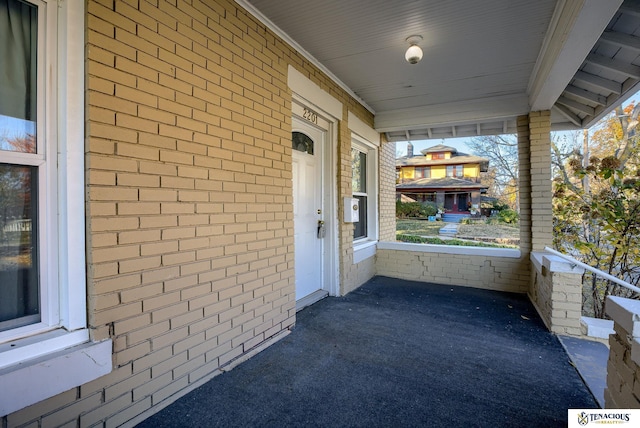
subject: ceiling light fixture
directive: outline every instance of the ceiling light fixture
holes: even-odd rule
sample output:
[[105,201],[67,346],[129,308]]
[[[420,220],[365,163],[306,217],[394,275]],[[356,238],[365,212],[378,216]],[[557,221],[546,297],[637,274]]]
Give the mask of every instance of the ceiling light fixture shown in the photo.
[[423,55],[423,51],[417,44],[422,41],[423,37],[419,35],[411,35],[406,40],[410,45],[405,54],[405,58],[408,63],[412,64],[416,64],[422,59]]

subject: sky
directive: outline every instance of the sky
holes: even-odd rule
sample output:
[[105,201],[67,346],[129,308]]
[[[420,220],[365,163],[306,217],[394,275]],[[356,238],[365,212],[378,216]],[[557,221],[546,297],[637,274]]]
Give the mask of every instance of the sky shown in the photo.
[[[470,153],[470,150],[465,143],[474,137],[460,137],[458,138],[436,139],[416,141],[412,141],[414,148],[414,155],[420,154],[421,150],[440,144],[442,144],[456,148],[459,152],[466,153]],[[397,156],[405,156],[408,143],[406,142],[396,142],[396,148]]]
[[9,139],[13,137],[21,137],[27,134],[35,135],[35,122],[14,118],[0,114],[0,150],[12,150],[7,141]]

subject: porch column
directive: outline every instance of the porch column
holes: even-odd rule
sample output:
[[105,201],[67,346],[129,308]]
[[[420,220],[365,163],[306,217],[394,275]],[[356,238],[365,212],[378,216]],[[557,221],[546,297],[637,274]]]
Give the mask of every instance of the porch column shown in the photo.
[[520,181],[520,229],[521,241],[520,246],[522,251],[542,251],[544,247],[552,244],[552,236],[553,232],[552,219],[551,155],[550,142],[550,111],[541,111],[539,112],[532,112],[528,115],[518,117],[517,125]]
[[380,188],[379,197],[379,241],[395,242],[396,238],[396,215],[395,211],[396,191],[395,147],[395,143],[383,141],[379,151],[379,184]]

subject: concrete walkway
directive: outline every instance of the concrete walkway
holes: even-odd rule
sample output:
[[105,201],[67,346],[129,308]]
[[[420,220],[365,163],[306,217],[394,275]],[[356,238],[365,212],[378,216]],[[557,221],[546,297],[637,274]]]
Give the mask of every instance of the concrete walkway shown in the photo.
[[439,235],[449,236],[452,237],[456,235],[458,231],[458,227],[459,225],[455,223],[447,223],[446,225],[439,230]]
[[597,404],[572,365],[557,337],[547,331],[526,296],[377,277],[343,298],[327,298],[299,312],[296,326],[290,335],[232,370],[213,379],[142,423],[140,427],[438,427],[478,426],[495,427],[566,427],[568,408],[596,408]]
[[604,408],[604,391],[606,387],[607,367],[607,363],[609,356],[609,348],[603,343],[596,341],[566,336],[559,336],[560,341],[587,387],[591,392],[601,408]]

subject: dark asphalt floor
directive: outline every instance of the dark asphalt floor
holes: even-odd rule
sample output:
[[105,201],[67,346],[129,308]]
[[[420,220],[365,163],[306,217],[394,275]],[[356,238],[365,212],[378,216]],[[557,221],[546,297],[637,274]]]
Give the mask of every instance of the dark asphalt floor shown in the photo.
[[298,313],[296,326],[291,334],[234,369],[215,378],[143,422],[138,427],[522,427],[558,427],[567,425],[567,408],[598,408],[555,335],[547,331],[526,296],[522,295],[377,277],[345,297],[325,299]]

